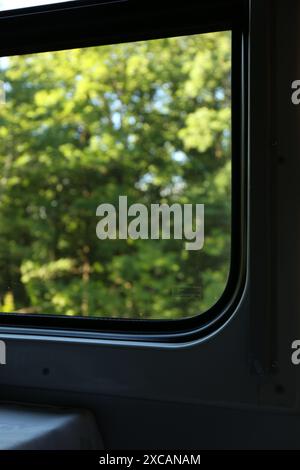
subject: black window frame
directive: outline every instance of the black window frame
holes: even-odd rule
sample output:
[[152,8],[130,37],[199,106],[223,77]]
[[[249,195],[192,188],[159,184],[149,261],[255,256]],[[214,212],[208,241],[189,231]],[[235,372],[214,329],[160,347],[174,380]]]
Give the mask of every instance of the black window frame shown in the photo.
[[207,311],[192,318],[171,320],[151,320],[69,317],[62,315],[0,313],[0,328],[14,327],[14,331],[26,328],[28,332],[45,332],[49,335],[91,337],[140,341],[179,343],[191,341],[208,336],[224,325],[234,312],[240,299],[246,282],[247,253],[247,82],[248,16],[249,6],[247,0],[186,0],[182,2],[147,0],[110,0],[86,1],[79,0],[62,3],[0,12],[0,57],[101,45],[194,34],[231,30],[232,36],[232,203],[231,220],[231,249],[230,270],[227,284],[221,298]]

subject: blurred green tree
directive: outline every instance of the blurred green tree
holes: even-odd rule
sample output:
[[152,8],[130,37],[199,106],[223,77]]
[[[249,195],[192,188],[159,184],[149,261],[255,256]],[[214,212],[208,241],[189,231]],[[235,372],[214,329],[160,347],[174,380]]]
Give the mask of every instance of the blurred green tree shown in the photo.
[[[0,60],[0,79],[2,86],[0,109],[0,292],[1,310],[7,312],[38,313],[110,317],[174,319],[196,315],[206,310],[216,302],[224,290],[229,270],[230,248],[231,168],[231,38],[229,32],[213,33],[5,58]],[[103,202],[117,204],[119,195],[128,195],[128,203],[205,203],[205,242],[203,250],[195,253],[186,251],[182,240],[99,240],[96,236],[96,207]]]

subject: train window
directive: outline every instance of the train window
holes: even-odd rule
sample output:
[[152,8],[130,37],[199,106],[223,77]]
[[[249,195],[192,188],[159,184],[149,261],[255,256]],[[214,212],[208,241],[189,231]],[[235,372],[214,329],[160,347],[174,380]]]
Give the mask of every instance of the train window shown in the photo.
[[245,212],[243,156],[244,141],[243,60],[244,3],[236,0],[222,0],[217,10],[207,1],[187,0],[189,6],[153,3],[123,0],[99,1],[92,0],[61,2],[31,2],[10,14],[4,1],[0,18],[0,324],[10,325],[75,328],[81,331],[138,332],[172,339],[208,330],[220,319],[228,318],[238,296],[245,271]]
[[95,316],[154,319],[173,319],[193,316],[205,311],[219,299],[226,285],[230,264],[231,184],[231,33],[227,31],[61,51],[1,58],[0,159],[2,174],[0,182],[0,287],[2,312],[10,312],[91,317]]

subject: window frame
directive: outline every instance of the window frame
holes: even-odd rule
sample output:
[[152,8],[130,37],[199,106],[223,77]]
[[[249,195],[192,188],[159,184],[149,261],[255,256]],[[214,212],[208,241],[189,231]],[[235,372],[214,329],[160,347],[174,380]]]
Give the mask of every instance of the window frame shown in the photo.
[[46,329],[47,334],[81,337],[91,337],[140,341],[182,343],[209,336],[223,326],[233,314],[241,298],[246,279],[247,241],[247,166],[246,162],[247,150],[247,59],[248,27],[248,0],[187,0],[182,4],[175,4],[170,1],[160,2],[148,0],[77,1],[69,2],[0,12],[0,57],[118,43],[230,30],[232,35],[232,78],[231,82],[232,94],[232,140],[231,253],[229,275],[225,290],[217,302],[205,312],[191,318],[171,320],[153,320],[69,317],[62,315],[0,313],[0,327],[26,328],[26,331],[39,332]]

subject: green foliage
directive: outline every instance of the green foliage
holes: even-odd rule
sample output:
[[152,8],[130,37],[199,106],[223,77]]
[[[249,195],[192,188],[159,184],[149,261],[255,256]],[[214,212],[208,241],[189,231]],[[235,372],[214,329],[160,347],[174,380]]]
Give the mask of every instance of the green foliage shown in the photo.
[[[66,315],[172,319],[191,316],[203,312],[215,303],[223,292],[228,277],[230,249],[231,162],[230,155],[230,84],[231,62],[230,32],[208,34],[13,57],[0,61],[0,83],[5,91],[5,99],[0,100],[0,301],[4,312],[42,313]],[[186,251],[182,240],[99,240],[96,236],[96,207],[103,202],[117,204],[119,195],[128,195],[128,203],[205,203],[205,244],[201,252]],[[197,295],[183,296],[184,290],[193,287]]]

